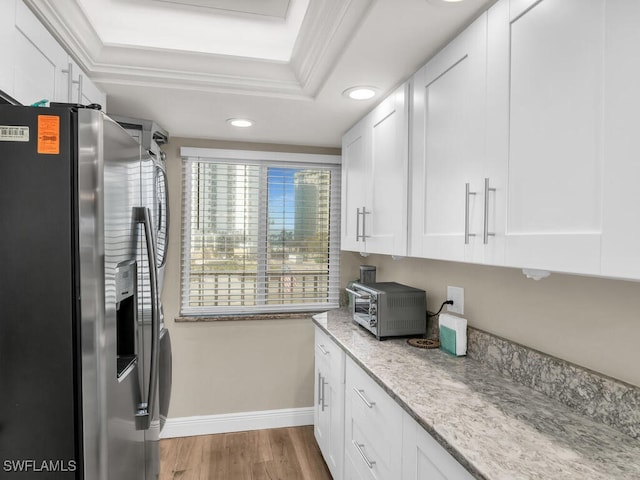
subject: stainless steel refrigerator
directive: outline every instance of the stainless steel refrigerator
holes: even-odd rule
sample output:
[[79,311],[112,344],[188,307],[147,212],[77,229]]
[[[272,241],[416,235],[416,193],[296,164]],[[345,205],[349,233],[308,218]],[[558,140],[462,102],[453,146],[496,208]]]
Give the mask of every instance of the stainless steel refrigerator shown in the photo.
[[[150,206],[145,204],[140,146],[115,122],[97,110],[59,105],[51,108],[0,106],[0,479],[59,479],[112,480],[145,479],[157,475],[158,443],[144,440],[151,428],[157,428],[157,398],[160,320],[154,228]],[[147,304],[150,315],[150,335],[144,335],[141,318]],[[143,356],[149,356],[149,368],[143,368]]]
[[[141,150],[141,185],[144,204],[149,205],[153,224],[155,228],[154,235],[156,242],[156,263],[158,291],[162,292],[168,242],[169,218],[168,185],[164,152],[161,147],[168,142],[169,133],[153,121],[116,115],[111,117],[116,121],[139,143]],[[160,321],[159,372],[157,395],[157,408],[153,409],[152,425],[145,433],[147,451],[150,458],[157,457],[159,451],[157,444],[161,430],[165,422],[170,401],[172,369],[172,357],[170,335],[164,324],[162,303],[159,302]],[[151,302],[144,298],[140,305],[138,320],[147,341],[153,333],[153,328]],[[149,284],[149,269],[144,250],[140,250],[139,255],[139,285]],[[152,462],[157,468],[147,469],[147,480],[155,480],[159,471],[159,460]],[[149,353],[145,352],[142,359],[143,369],[148,369],[151,363]],[[143,389],[149,389],[148,384],[144,384]],[[146,373],[142,378],[149,379]]]

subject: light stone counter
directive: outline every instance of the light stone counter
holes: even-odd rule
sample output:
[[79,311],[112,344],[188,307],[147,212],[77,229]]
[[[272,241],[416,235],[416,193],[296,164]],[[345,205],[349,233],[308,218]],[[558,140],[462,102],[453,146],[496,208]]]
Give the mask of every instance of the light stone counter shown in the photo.
[[391,339],[380,342],[362,328],[353,324],[349,310],[341,309],[315,315],[312,320],[325,332],[463,465],[477,478],[490,480],[549,479],[640,479],[640,441],[572,410],[563,404],[529,388],[516,383],[480,362],[466,357],[455,358],[439,350],[423,350],[408,345],[405,339]]

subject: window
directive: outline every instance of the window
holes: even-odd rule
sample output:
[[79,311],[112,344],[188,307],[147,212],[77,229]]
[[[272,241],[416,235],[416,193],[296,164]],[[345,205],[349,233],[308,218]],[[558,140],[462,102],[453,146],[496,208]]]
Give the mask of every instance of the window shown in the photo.
[[316,310],[336,307],[338,303],[339,275],[339,216],[340,156],[313,155],[189,148],[183,148],[183,230],[182,315],[222,315],[226,314]]

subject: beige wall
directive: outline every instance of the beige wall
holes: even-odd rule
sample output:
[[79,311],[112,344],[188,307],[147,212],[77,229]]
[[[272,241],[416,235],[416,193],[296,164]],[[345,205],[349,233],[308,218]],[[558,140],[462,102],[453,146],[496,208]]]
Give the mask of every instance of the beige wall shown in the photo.
[[351,252],[343,252],[341,259],[342,284],[359,277],[359,264],[377,265],[377,281],[395,281],[426,289],[428,309],[435,312],[446,298],[447,285],[464,287],[464,316],[471,325],[546,353],[635,385],[640,387],[640,283],[589,277],[556,274],[539,281],[527,279],[520,270],[514,269],[410,258],[395,260],[388,256],[372,255],[366,258]]
[[170,144],[166,146],[171,218],[169,246],[162,299],[166,323],[171,335],[173,351],[173,385],[169,418],[292,408],[310,407],[313,403],[313,326],[310,319],[296,319],[195,323],[175,323],[174,319],[179,315],[180,287],[181,172],[182,167],[179,152],[181,146],[212,148],[259,150],[340,155],[339,149],[300,147],[171,138]]

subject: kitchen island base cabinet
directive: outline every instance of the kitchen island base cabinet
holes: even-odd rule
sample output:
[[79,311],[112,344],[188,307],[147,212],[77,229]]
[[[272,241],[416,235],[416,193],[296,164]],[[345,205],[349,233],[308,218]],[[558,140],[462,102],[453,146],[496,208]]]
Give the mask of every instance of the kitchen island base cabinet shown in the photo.
[[341,480],[343,476],[344,450],[344,420],[345,352],[333,342],[326,334],[316,327],[315,332],[315,344],[314,435],[325,460],[334,480]]
[[403,427],[402,480],[471,480],[475,478],[460,464],[428,433],[407,413],[403,411]]

